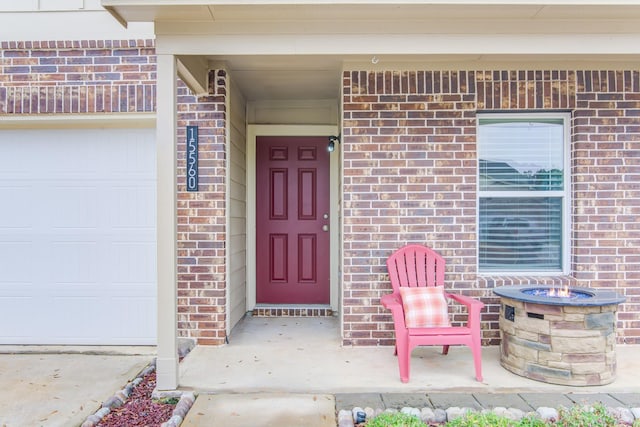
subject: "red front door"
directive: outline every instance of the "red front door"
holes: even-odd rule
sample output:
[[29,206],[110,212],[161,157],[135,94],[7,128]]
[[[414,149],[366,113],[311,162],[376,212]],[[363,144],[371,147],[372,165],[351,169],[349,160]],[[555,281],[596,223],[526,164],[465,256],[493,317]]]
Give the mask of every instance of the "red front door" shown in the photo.
[[328,304],[330,299],[329,274],[329,157],[327,137],[313,137],[270,136],[256,138],[256,190],[257,194],[256,231],[256,268],[256,303],[281,304]]

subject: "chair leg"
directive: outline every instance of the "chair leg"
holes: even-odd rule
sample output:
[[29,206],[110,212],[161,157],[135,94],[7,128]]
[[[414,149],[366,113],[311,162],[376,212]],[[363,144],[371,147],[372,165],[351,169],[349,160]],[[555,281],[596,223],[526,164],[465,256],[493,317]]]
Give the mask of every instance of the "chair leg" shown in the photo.
[[401,340],[396,339],[396,348],[401,382],[406,383],[409,381],[410,359],[410,355],[411,357],[408,341],[407,339]]
[[478,382],[483,382],[482,371],[482,361],[481,350],[480,339],[473,341],[471,349],[473,354],[476,378]]
[[400,378],[402,383],[408,383],[409,381],[410,363],[409,357],[405,356],[399,356],[398,359],[400,374]]
[[445,355],[447,355],[449,350],[449,345],[444,345],[443,348],[442,354]]

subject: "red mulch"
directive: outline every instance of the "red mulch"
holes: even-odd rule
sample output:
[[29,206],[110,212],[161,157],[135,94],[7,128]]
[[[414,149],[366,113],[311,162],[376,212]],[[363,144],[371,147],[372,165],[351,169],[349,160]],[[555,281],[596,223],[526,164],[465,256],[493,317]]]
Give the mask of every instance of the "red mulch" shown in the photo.
[[142,381],[133,389],[131,395],[121,407],[112,409],[97,425],[97,427],[116,427],[131,426],[158,427],[171,418],[175,405],[159,403],[153,401],[151,396],[156,384],[156,374],[154,370],[153,372],[145,376]]

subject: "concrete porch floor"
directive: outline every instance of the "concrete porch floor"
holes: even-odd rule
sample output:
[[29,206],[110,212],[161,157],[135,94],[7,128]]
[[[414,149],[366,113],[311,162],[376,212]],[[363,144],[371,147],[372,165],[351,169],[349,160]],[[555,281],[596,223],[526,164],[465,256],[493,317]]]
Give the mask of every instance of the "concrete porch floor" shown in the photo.
[[208,393],[372,393],[458,392],[467,393],[640,393],[640,346],[617,346],[617,379],[610,385],[591,387],[573,387],[541,383],[512,374],[500,366],[498,346],[483,347],[483,383],[475,381],[471,352],[465,347],[451,347],[449,355],[441,355],[441,347],[422,347],[414,350],[411,361],[410,382],[405,384],[400,382],[397,362],[391,347],[342,347],[340,343],[339,320],[331,317],[311,318],[275,318],[246,316],[234,329],[229,338],[230,344],[220,347],[197,347],[180,363],[180,389]]

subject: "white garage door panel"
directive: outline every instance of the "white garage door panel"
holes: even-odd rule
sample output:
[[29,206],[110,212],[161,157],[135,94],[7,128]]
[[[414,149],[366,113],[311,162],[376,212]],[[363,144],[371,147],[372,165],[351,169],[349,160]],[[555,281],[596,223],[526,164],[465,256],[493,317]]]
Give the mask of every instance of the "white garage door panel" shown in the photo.
[[156,220],[155,151],[153,129],[87,129],[81,130],[34,130],[0,131],[0,307],[0,344],[156,344]]

